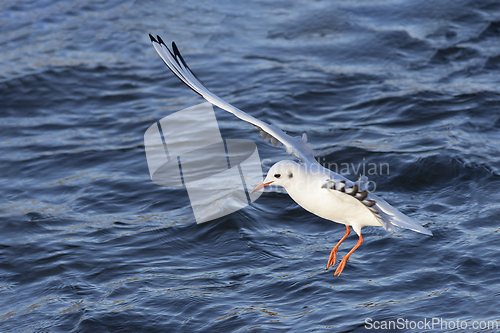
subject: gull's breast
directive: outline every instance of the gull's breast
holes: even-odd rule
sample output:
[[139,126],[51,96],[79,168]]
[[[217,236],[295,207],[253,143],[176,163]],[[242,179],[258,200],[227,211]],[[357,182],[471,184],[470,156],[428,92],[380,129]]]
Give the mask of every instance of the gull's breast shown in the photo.
[[308,211],[323,218],[339,223],[348,225],[373,226],[382,226],[376,216],[362,203],[357,199],[350,195],[337,191],[330,191],[321,187],[322,181],[314,181],[312,182],[303,182],[298,186],[294,186],[287,188],[287,192],[295,202]]

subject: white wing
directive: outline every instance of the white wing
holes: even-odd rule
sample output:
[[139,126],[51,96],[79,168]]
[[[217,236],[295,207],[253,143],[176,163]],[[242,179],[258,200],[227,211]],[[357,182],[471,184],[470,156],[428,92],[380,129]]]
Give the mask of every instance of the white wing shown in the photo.
[[288,135],[278,128],[261,121],[231,105],[217,96],[207,89],[204,85],[189,68],[182,57],[175,43],[171,43],[173,52],[169,50],[159,35],[156,40],[150,33],[150,38],[154,48],[172,72],[184,83],[194,91],[209,102],[233,114],[237,117],[253,125],[258,128],[263,138],[268,142],[269,138],[275,147],[280,142],[283,144],[288,154],[292,154],[306,164],[316,163],[311,146],[307,142],[307,137],[305,133],[300,137],[295,138]]

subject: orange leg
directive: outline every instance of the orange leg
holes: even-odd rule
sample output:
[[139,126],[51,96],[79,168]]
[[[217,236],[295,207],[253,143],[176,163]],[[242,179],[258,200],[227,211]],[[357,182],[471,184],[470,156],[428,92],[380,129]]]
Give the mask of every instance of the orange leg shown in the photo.
[[350,255],[363,243],[363,239],[361,233],[359,236],[359,239],[357,243],[352,249],[341,261],[334,274],[334,276],[340,276],[340,275],[345,267],[346,264],[349,259]]
[[343,237],[332,250],[330,256],[328,260],[326,269],[328,270],[328,269],[332,264],[334,267],[336,260],[336,256],[338,249],[338,248],[343,241],[349,236],[350,232],[350,228],[347,224],[346,227],[346,231],[344,236]]

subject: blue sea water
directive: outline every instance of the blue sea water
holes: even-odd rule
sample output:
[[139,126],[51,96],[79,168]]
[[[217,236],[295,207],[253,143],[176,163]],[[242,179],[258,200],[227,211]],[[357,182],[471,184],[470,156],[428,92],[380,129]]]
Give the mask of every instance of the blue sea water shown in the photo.
[[[433,332],[454,331],[453,322],[468,326],[470,332],[496,332],[500,321],[500,265],[499,261],[500,199],[500,3],[496,1],[287,1],[238,3],[230,1],[83,1],[67,2],[47,1],[2,1],[0,9],[0,332],[289,332],[373,332],[375,323],[406,322],[404,331]],[[345,227],[307,213],[283,193],[267,192],[243,210],[204,224],[196,224],[185,189],[159,187],[150,180],[142,135],[151,124],[174,112],[203,102],[167,70],[151,45],[148,33],[161,35],[165,41],[175,40],[189,65],[212,91],[250,114],[297,136],[306,132],[319,160],[329,165],[389,165],[388,171],[370,176],[377,186],[376,193],[433,232],[433,237],[402,230],[392,234],[374,226],[363,229],[364,243],[351,257],[340,278],[324,268],[331,249],[343,235]],[[216,114],[223,137],[256,141],[262,159],[273,161],[285,157],[285,151],[264,143],[255,129],[218,108]],[[358,240],[354,234],[341,245],[339,256],[343,256]],[[435,319],[437,324],[418,328],[410,325]],[[348,179],[360,177],[351,169]]]

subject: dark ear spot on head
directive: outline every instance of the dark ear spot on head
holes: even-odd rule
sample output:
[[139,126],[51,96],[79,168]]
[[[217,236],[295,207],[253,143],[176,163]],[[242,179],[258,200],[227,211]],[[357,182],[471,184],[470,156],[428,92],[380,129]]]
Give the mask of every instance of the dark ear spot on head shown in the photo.
[[290,172],[288,175],[288,178],[292,178],[293,176],[294,175]]

